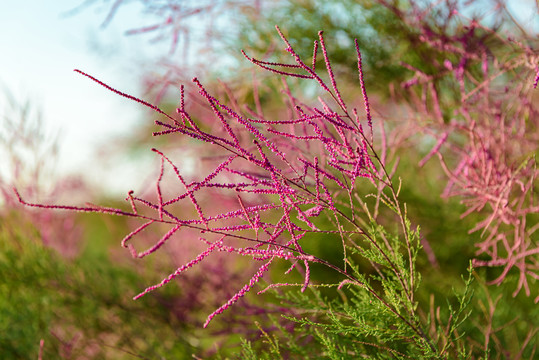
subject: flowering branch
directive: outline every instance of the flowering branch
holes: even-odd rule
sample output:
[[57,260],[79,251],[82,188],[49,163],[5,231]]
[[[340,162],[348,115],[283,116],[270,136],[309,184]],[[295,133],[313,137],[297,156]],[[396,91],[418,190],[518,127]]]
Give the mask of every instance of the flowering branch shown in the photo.
[[[141,258],[154,253],[186,229],[193,229],[204,235],[198,238],[208,246],[198,256],[178,268],[158,284],[149,287],[135,297],[135,300],[169,283],[182,273],[217,252],[227,252],[264,262],[245,286],[208,317],[203,327],[250,291],[276,261],[289,261],[292,269],[305,265],[304,280],[300,290],[305,291],[311,282],[310,267],[313,263],[321,264],[345,277],[347,282],[367,290],[369,294],[415,334],[434,352],[435,348],[422,329],[415,312],[414,292],[416,288],[415,255],[418,245],[399,201],[389,173],[374,148],[371,111],[364,83],[359,44],[355,42],[360,83],[366,114],[367,135],[355,108],[352,117],[340,92],[330,62],[322,32],[315,43],[313,55],[321,46],[330,86],[316,72],[316,58],[309,67],[294,50],[282,32],[276,28],[288,51],[295,60],[295,64],[275,63],[257,60],[242,53],[253,64],[286,77],[314,80],[321,90],[330,96],[334,104],[328,104],[320,97],[321,107],[312,107],[292,100],[296,118],[284,120],[270,120],[245,116],[219,100],[196,78],[192,80],[200,95],[211,111],[212,117],[204,117],[205,126],[201,126],[187,108],[182,85],[178,118],[167,114],[157,106],[117,90],[79,70],[75,70],[111,91],[152,109],[166,118],[154,122],[162,130],[154,132],[154,136],[181,134],[214,147],[216,153],[210,159],[219,160],[215,167],[202,179],[190,181],[183,176],[173,160],[160,151],[152,149],[160,158],[160,171],[155,187],[155,200],[138,197],[130,190],[127,199],[132,211],[94,206],[39,205],[26,202],[17,194],[19,201],[29,206],[111,214],[139,219],[142,223],[122,240],[122,246],[129,248],[134,257]],[[354,202],[358,185],[374,185],[378,192],[378,200],[387,204],[397,215],[405,241],[406,260],[402,259],[399,241],[392,244],[383,236],[379,236],[379,226],[362,201],[366,219],[359,221]],[[346,248],[354,249],[373,264],[386,268],[396,280],[396,291],[403,297],[398,299],[374,288],[363,275],[347,265],[349,261]],[[304,250],[303,246],[312,234],[341,235],[345,265],[339,266]],[[150,247],[140,252],[136,251],[133,239],[146,229],[157,224],[167,225],[168,231]],[[236,200],[232,208],[222,209],[206,204],[205,194],[217,194]],[[171,170],[180,187],[165,183],[165,174]],[[195,216],[184,215],[188,206],[194,210]],[[163,192],[165,188],[179,191],[173,195]],[[350,203],[340,201],[344,194]],[[331,221],[329,229],[323,217]],[[177,206],[182,208],[180,214],[174,210]],[[302,70],[305,74],[289,72]],[[291,69],[282,72],[276,68]],[[338,110],[331,110],[336,103]],[[210,134],[204,128],[212,128]]]

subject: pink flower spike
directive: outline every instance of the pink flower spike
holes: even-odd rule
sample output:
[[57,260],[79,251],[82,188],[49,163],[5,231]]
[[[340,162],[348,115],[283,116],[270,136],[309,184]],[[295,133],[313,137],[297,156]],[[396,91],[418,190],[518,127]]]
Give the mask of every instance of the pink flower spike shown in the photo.
[[251,279],[249,283],[247,284],[237,293],[230,299],[226,303],[209,315],[203,327],[206,328],[211,321],[216,315],[220,314],[230,307],[230,306],[236,302],[248,292],[260,279],[264,273],[268,270],[269,266],[273,260],[273,258],[265,264],[261,266],[255,274]]
[[290,48],[291,50],[291,46],[287,39],[283,34],[280,29],[276,24],[275,27],[279,35],[283,41],[286,45],[286,49],[288,52]]
[[145,101],[128,94],[119,91],[115,89],[94,77],[78,69],[74,69],[74,71],[83,75],[89,78],[100,85],[117,94],[121,96],[129,99],[148,107],[157,112],[164,115],[171,120],[175,121],[175,120],[158,107]]
[[132,208],[133,214],[138,214],[136,206],[134,202],[133,195],[134,191],[132,190],[131,189],[128,193],[128,198],[125,199],[128,201],[129,201]]
[[[309,78],[315,79],[323,89],[332,95],[336,100],[335,96],[321,78],[315,73],[313,69],[304,63],[301,59],[299,55],[295,52],[286,38],[282,33],[278,26],[275,26],[280,36],[287,46],[286,51],[290,53],[294,58],[297,64],[309,74],[311,75]],[[342,108],[342,106],[338,100],[337,101]],[[343,108],[344,112],[346,110]]]
[[145,223],[130,233],[126,236],[124,238],[121,242],[121,246],[125,248],[126,246],[127,248],[127,242],[134,236],[140,232],[153,223],[154,223],[154,219],[150,221]]
[[352,281],[348,279],[344,279],[346,280],[341,281],[338,286],[337,289],[342,289],[343,286],[347,284],[357,285],[364,286],[364,284],[356,281]]
[[316,199],[317,203],[320,203],[320,179],[318,167],[318,157],[315,156],[314,159],[314,166],[313,166],[315,174],[315,179],[316,195]]
[[238,201],[246,219],[248,222],[251,228],[256,232],[257,236],[256,238],[258,239],[258,229],[252,221],[246,208],[239,194],[237,194]]
[[176,225],[176,226],[167,232],[155,245],[143,252],[138,254],[137,256],[138,258],[142,258],[154,252],[164,245],[167,240],[175,233],[181,228],[181,225]]
[[175,272],[171,274],[166,278],[162,280],[159,284],[151,286],[147,288],[141,293],[135,296],[133,299],[136,300],[140,298],[150,292],[154,290],[163,286],[171,281],[184,271],[192,267],[200,262],[211,253],[213,252],[215,248],[221,245],[223,238],[220,239],[208,247],[205,251],[200,254],[194,259],[188,263],[178,268]]
[[318,47],[318,41],[315,40],[314,43],[313,53],[312,66],[312,70],[315,71],[316,67],[316,59]]
[[270,67],[270,66],[290,68],[301,68],[299,65],[279,63],[267,62],[258,60],[250,57],[242,50],[241,51],[245,58],[255,65],[260,67],[271,72],[284,76],[296,77],[301,78],[308,79],[312,79],[313,77],[309,75],[305,75],[278,70],[274,68]]
[[204,87],[199,81],[196,77],[191,80],[200,88],[199,93],[206,99],[213,111],[220,121],[223,127],[228,134],[232,139],[235,145],[239,147],[239,140],[226,120],[222,114],[217,107],[218,106],[222,107],[220,103],[208,93]]
[[310,278],[310,268],[309,264],[307,260],[304,260],[304,264],[306,268],[304,285],[303,286],[301,289],[301,292],[304,292],[307,288],[309,284]]
[[297,262],[295,262],[283,273],[286,275],[288,275],[292,270],[296,268],[297,264]]
[[371,132],[371,143],[373,143],[373,136],[372,119],[369,102],[364,81],[364,76],[362,66],[362,59],[357,39],[355,39],[355,46],[357,54],[358,62],[359,79],[364,100],[366,113],[369,127]]
[[188,125],[187,124],[185,117],[184,118],[183,113],[185,113],[185,89],[183,84],[181,84],[180,87],[180,106],[177,110],[177,113],[181,114],[184,121],[184,125]]
[[81,207],[77,206],[55,205],[37,204],[33,203],[29,203],[22,199],[16,188],[12,188],[17,198],[20,203],[26,206],[38,208],[47,209],[67,210],[81,212],[89,212],[100,213],[123,216],[142,218],[146,217],[136,214],[127,212],[120,209],[113,208],[107,207],[93,206]]
[[419,167],[423,167],[428,160],[435,154],[438,153],[439,150],[448,138],[448,133],[444,132],[440,138],[437,143],[433,148],[419,163]]
[[[339,91],[338,90],[335,78],[330,62],[323,36],[323,31],[319,31],[318,36],[319,34],[319,39],[327,70],[332,86],[340,106],[346,112],[348,111]],[[314,67],[313,65],[313,69],[314,71]]]
[[165,158],[161,157],[160,166],[160,171],[158,179],[156,185],[156,190],[158,198],[158,210],[159,220],[163,220],[163,200],[162,196],[161,187],[160,185],[163,177],[164,171],[164,159]]

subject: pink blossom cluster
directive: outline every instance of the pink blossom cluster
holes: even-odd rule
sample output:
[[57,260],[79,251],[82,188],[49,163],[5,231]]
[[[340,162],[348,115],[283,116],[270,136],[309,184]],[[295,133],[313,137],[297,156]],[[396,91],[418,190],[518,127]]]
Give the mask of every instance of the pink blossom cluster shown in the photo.
[[[208,318],[204,326],[251,290],[275,261],[282,260],[292,263],[289,271],[304,266],[302,291],[306,289],[310,280],[309,264],[313,262],[321,263],[345,274],[340,268],[304,251],[301,243],[307,241],[311,233],[338,234],[344,239],[352,233],[364,234],[357,224],[353,230],[345,230],[339,222],[350,217],[343,210],[353,208],[353,195],[358,179],[364,178],[371,182],[381,178],[371,158],[376,155],[372,147],[372,121],[364,83],[359,48],[356,42],[359,77],[367,113],[366,125],[370,131],[366,135],[356,109],[350,114],[337,86],[321,31],[315,44],[312,65],[307,65],[293,49],[281,31],[277,29],[294,61],[290,64],[262,61],[245,56],[254,64],[283,76],[315,81],[321,90],[320,107],[310,106],[302,103],[286,91],[292,115],[289,119],[267,119],[262,113],[248,109],[241,111],[233,100],[229,106],[216,98],[197,78],[193,79],[200,97],[213,114],[213,119],[205,119],[203,124],[188,112],[183,85],[180,92],[180,104],[175,115],[168,114],[155,105],[119,91],[80,70],[75,70],[115,93],[140,103],[162,115],[162,119],[154,121],[161,129],[154,132],[153,136],[180,135],[211,145],[214,149],[212,158],[216,165],[208,174],[189,182],[172,160],[159,150],[152,149],[160,159],[160,170],[155,186],[155,201],[137,196],[131,190],[126,200],[131,204],[131,210],[93,206],[79,207],[25,203],[29,206],[106,213],[139,219],[143,223],[122,239],[122,246],[129,248],[134,257],[141,258],[152,254],[173,238],[180,242],[181,231],[186,229],[199,231],[206,249],[193,259],[173,272],[158,284],[151,286],[135,297],[137,299],[175,279],[180,274],[217,252],[226,252],[248,257],[263,262],[247,284],[212,314]],[[138,251],[132,240],[148,227],[157,224],[166,225],[170,229],[148,249]],[[210,207],[204,197],[216,193],[235,198],[235,205],[226,208]],[[329,80],[329,86],[315,70],[318,47],[321,48]],[[316,220],[324,214],[333,224],[328,228],[320,228],[325,222]],[[175,179],[175,185],[163,180],[170,173]],[[344,195],[351,203],[341,202]],[[186,211],[189,204],[193,211]]]
[[[481,19],[468,19],[458,11],[456,3],[442,2],[441,6],[449,15],[442,26],[431,26],[424,20],[427,13],[412,5],[413,16],[398,15],[410,21],[409,26],[416,26],[419,30],[418,39],[431,50],[430,58],[425,60],[428,66],[436,70],[428,73],[409,64],[402,65],[413,73],[412,78],[401,84],[414,105],[413,116],[422,120],[413,122],[413,129],[436,137],[436,143],[418,165],[423,166],[432,156],[437,156],[449,182],[441,196],[460,198],[466,209],[462,215],[479,214],[482,218],[468,233],[480,232],[474,266],[501,267],[501,271],[492,284],[501,284],[512,269],[518,270],[519,280],[514,296],[522,290],[530,297],[529,279],[539,279],[539,245],[536,234],[539,224],[530,215],[539,213],[536,195],[539,172],[534,156],[538,148],[539,109],[533,99],[539,76],[537,64],[539,59],[529,43],[519,42],[482,24]],[[465,22],[456,31],[448,31],[451,19]],[[523,37],[533,38],[522,29]],[[507,75],[512,79],[510,83],[503,81]]]

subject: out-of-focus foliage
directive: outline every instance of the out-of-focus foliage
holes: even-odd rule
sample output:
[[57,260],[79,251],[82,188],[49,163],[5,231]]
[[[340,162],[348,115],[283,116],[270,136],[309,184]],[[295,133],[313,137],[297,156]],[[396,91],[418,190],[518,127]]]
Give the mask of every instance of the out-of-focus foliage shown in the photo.
[[[140,278],[133,269],[110,260],[100,241],[91,237],[77,239],[80,242],[88,241],[86,248],[78,258],[68,259],[42,244],[39,231],[16,212],[3,215],[0,221],[0,330],[0,352],[2,359],[37,359],[40,340],[44,340],[43,359],[62,359],[101,358],[130,359],[135,354],[142,357],[169,356],[180,359],[189,359],[196,350],[189,342],[190,336],[186,327],[175,319],[158,299],[142,302],[133,302],[129,294],[135,293],[140,285]],[[161,294],[162,302],[179,295],[177,290]]]

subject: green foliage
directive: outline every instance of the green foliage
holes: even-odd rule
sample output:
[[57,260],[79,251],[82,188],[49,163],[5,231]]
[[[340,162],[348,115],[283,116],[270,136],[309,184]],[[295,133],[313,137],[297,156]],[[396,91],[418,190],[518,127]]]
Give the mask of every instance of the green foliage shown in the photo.
[[28,231],[33,225],[23,223],[14,216],[3,217],[0,227],[0,329],[0,351],[2,359],[37,359],[40,340],[44,340],[43,359],[89,357],[95,359],[106,358],[125,359],[135,356],[154,358],[158,356],[170,356],[177,359],[188,358],[196,349],[187,342],[186,328],[172,318],[168,312],[155,301],[134,302],[129,295],[139,290],[141,285],[140,277],[132,270],[112,262],[106,256],[94,255],[87,251],[83,257],[70,260],[64,258],[54,251],[42,245],[37,231]]
[[[504,284],[503,289],[492,292],[482,283],[473,280],[473,271],[470,267],[468,277],[462,279],[452,294],[443,298],[446,303],[429,310],[434,318],[423,317],[430,312],[423,303],[418,306],[417,311],[425,327],[433,337],[436,351],[432,351],[430,344],[413,332],[380,302],[363,289],[351,285],[337,291],[341,297],[333,300],[323,296],[318,285],[310,286],[308,294],[297,291],[283,291],[280,296],[282,304],[297,310],[302,315],[284,317],[298,325],[291,331],[280,329],[271,335],[264,333],[263,340],[255,343],[245,342],[241,358],[280,359],[294,358],[347,359],[367,358],[382,359],[503,359],[507,353],[521,353],[523,358],[533,358],[538,337],[537,330],[537,308],[523,299],[516,300],[505,293],[513,284]],[[486,334],[482,332],[486,323],[493,333]],[[489,296],[496,295],[495,301]]]

